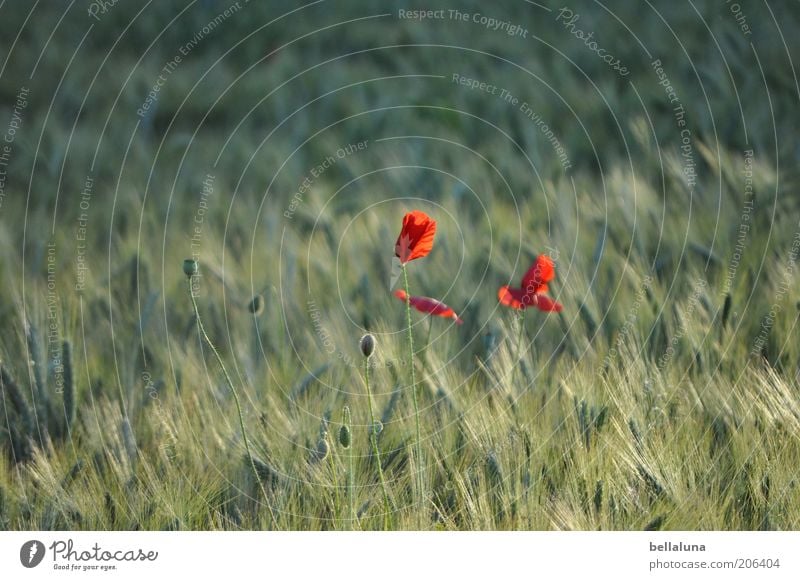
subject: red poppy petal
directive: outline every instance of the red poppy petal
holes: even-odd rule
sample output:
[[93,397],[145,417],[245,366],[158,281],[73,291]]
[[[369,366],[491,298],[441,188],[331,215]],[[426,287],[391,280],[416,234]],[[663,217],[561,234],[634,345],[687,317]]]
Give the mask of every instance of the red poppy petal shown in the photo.
[[412,247],[412,242],[411,238],[407,232],[403,229],[395,245],[395,256],[399,258],[401,263],[406,263],[411,259]]
[[561,312],[563,308],[561,304],[553,300],[547,296],[540,293],[537,297],[536,306],[539,310],[547,312]]
[[427,256],[433,248],[436,226],[435,222],[431,221],[417,239],[410,256],[409,260],[420,258]]
[[424,313],[439,314],[449,308],[435,300],[424,297],[413,297],[410,299],[411,305],[419,311]]
[[524,309],[526,305],[522,302],[525,297],[525,293],[521,289],[511,288],[508,286],[502,286],[498,291],[498,298],[501,304],[516,309]]
[[457,324],[463,323],[458,317],[452,308],[440,301],[433,298],[416,296],[412,296],[407,300],[405,290],[399,289],[393,293],[397,298],[403,301],[408,301],[412,307],[421,312],[438,316],[455,319]]
[[435,306],[430,300],[423,297],[412,296],[410,299],[410,304],[416,309],[422,312],[428,313],[435,309]]
[[403,263],[426,256],[432,249],[436,230],[436,222],[423,212],[416,210],[406,214],[403,219],[402,229],[395,245],[395,254]]
[[424,297],[414,297],[412,296],[410,300],[413,307],[422,312],[445,317],[451,317],[455,315],[455,313],[452,308],[441,302],[435,299]]
[[554,264],[548,256],[544,255],[539,255],[534,262],[534,263],[525,274],[522,279],[522,289],[531,294],[537,294],[543,291],[542,287],[555,278],[555,269]]

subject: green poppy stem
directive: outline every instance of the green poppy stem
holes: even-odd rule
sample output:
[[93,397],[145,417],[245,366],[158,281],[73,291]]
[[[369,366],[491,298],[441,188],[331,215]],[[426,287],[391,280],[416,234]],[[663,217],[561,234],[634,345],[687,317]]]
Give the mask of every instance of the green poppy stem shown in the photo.
[[387,531],[390,527],[390,519],[391,508],[383,472],[380,453],[377,441],[376,424],[373,408],[370,381],[370,374],[369,357],[365,358],[365,380],[368,398],[368,403],[371,423],[369,426],[370,438],[377,464],[379,477],[382,489],[384,504],[384,527]]
[[199,331],[206,342],[212,351],[223,373],[234,399],[236,406],[243,439],[247,455],[257,484],[261,490],[274,527],[278,528],[277,520],[270,503],[269,498],[264,488],[253,458],[246,431],[240,399],[221,357],[207,333],[202,322],[192,284],[192,276],[187,276],[189,293],[193,307]]
[[420,504],[419,509],[423,509],[422,505],[424,496],[423,481],[423,469],[424,469],[421,444],[421,433],[419,409],[417,396],[416,377],[414,363],[414,347],[412,327],[411,308],[410,300],[411,296],[410,292],[406,265],[403,263],[402,267],[404,286],[406,297],[406,311],[409,351],[409,361],[411,377],[411,387],[414,412],[416,435],[415,447],[416,455],[416,470],[417,500]]
[[340,493],[337,473],[338,467],[335,458],[336,454],[335,449],[335,445],[330,445],[329,457],[332,474],[332,480],[334,491],[334,521],[337,522],[340,520],[341,510],[341,506]]
[[512,377],[512,388],[514,380],[516,377],[516,369],[519,367],[522,374],[522,345],[525,326],[525,316],[527,308],[523,308],[519,317],[519,325],[520,325],[517,342],[515,359],[516,363]]
[[[349,529],[353,530],[357,522],[357,518],[355,506],[355,487],[354,462],[352,444],[352,435],[351,435],[346,449],[348,457],[348,495],[350,515],[349,525]],[[349,407],[345,406],[344,411],[344,420],[348,433],[352,434],[352,425]]]

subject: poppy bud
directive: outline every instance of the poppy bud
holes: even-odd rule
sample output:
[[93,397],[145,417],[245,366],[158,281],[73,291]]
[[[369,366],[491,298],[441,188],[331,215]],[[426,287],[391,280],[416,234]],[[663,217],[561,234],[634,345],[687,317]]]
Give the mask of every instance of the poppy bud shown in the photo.
[[248,311],[257,316],[261,314],[264,308],[264,301],[263,296],[259,294],[255,295],[248,305]]
[[366,334],[360,338],[360,349],[363,355],[368,358],[371,357],[374,352],[376,344],[376,341],[373,335],[369,334]]
[[198,262],[193,259],[185,259],[183,262],[183,270],[184,274],[188,277],[192,277],[198,273]]
[[351,442],[351,435],[350,430],[347,425],[341,425],[339,432],[339,437],[338,437],[340,445],[345,449],[349,449]]
[[380,434],[383,430],[383,425],[381,421],[377,420],[373,423],[373,432],[376,436]]

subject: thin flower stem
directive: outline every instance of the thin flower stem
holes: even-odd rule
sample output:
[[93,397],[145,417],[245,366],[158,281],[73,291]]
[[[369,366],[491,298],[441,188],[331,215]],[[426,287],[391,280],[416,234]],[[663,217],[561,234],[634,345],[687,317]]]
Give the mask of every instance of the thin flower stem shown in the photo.
[[335,458],[336,453],[335,450],[335,445],[331,444],[329,456],[332,473],[334,492],[335,504],[334,517],[334,521],[340,521],[341,508],[340,494],[337,473],[337,466]]
[[221,368],[234,399],[236,406],[241,430],[246,451],[256,482],[261,490],[274,527],[277,529],[277,520],[269,500],[267,493],[262,484],[254,461],[246,431],[240,399],[221,357],[207,333],[201,319],[195,295],[192,286],[192,276],[187,276],[189,291],[199,331],[215,356]]
[[355,499],[354,494],[355,490],[354,479],[354,461],[352,447],[352,431],[351,416],[349,411],[349,407],[345,407],[345,416],[344,420],[347,429],[350,434],[350,443],[346,449],[348,457],[348,495],[350,514],[349,529],[353,530],[356,523]]
[[411,377],[411,386],[414,411],[416,434],[416,471],[417,499],[421,504],[424,493],[423,490],[423,465],[421,445],[421,436],[420,417],[417,397],[416,378],[414,363],[414,348],[412,328],[411,307],[410,293],[406,265],[403,263],[402,268],[404,284],[404,288],[406,296],[406,309],[409,350],[409,361]]
[[370,374],[369,359],[365,359],[365,380],[368,397],[369,410],[371,423],[369,427],[370,434],[370,438],[377,463],[379,478],[381,484],[384,502],[384,527],[387,531],[390,527],[389,518],[391,509],[382,467],[382,462],[379,449],[377,442],[377,435],[375,425],[375,419],[372,402],[372,398],[370,382]]
[[349,468],[348,481],[349,488],[348,492],[350,512],[350,530],[353,530],[357,524],[360,526],[357,517],[355,506],[355,484],[354,463],[354,459],[352,449],[348,449]]
[[522,366],[522,345],[525,326],[525,316],[527,308],[523,308],[519,317],[519,324],[520,326],[519,330],[515,357],[516,363],[513,371],[512,372],[512,389],[514,380],[516,377],[516,370],[519,366],[521,372],[523,372],[521,368]]

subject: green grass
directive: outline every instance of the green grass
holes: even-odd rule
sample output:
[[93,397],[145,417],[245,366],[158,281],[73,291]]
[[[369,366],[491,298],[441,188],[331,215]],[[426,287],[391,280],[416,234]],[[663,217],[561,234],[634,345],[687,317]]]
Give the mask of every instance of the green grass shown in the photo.
[[[723,2],[698,2],[631,14],[622,1],[609,4],[649,50],[650,57],[617,20],[594,3],[574,3],[579,25],[632,70],[622,79],[541,7],[510,1],[494,6],[460,1],[458,8],[521,24],[529,38],[512,38],[471,23],[398,21],[396,2],[324,2],[260,28],[296,4],[248,5],[201,42],[166,79],[155,112],[140,119],[136,113],[165,63],[228,4],[198,2],[168,27],[179,6],[149,7],[134,21],[134,7],[119,2],[78,45],[92,20],[77,6],[58,26],[60,4],[40,6],[27,22],[0,78],[0,134],[22,85],[31,93],[13,149],[0,212],[0,359],[5,372],[0,400],[0,529],[384,529],[512,529],[800,529],[800,358],[797,247],[800,234],[796,135],[798,91],[786,50],[797,53],[798,9],[771,5],[783,37],[768,10],[752,8],[752,36],[744,36]],[[439,221],[434,251],[409,265],[413,293],[443,299],[466,321],[460,326],[412,312],[424,469],[417,487],[405,307],[388,289],[394,245],[404,211],[420,208]],[[520,356],[518,316],[496,304],[497,287],[518,281],[537,253],[555,257],[557,277],[549,293],[565,306],[562,314],[527,312]],[[248,459],[234,399],[207,344],[200,339],[181,264],[196,251],[201,266],[195,289],[202,320],[238,391],[255,468]],[[677,121],[650,62],[659,57],[685,109],[698,180],[692,191],[686,185]],[[565,170],[545,132],[502,98],[452,83],[454,72],[505,88],[540,114],[567,153],[572,168]],[[359,338],[367,331],[378,337],[370,378],[376,416],[384,426],[377,440],[392,511],[387,518],[373,447]],[[0,7],[0,55],[7,55],[29,9]],[[330,155],[335,158],[293,208],[291,202],[304,178]],[[753,208],[745,211],[745,151],[752,149]],[[346,406],[352,414],[350,449],[337,442]],[[76,291],[77,259],[84,250],[89,269],[83,291]],[[338,160],[336,150],[365,140],[368,146]],[[87,209],[79,204],[87,175],[94,179]],[[395,16],[342,24],[349,19],[390,12]],[[213,194],[201,196],[207,175],[213,175]],[[263,310],[248,307],[256,294],[263,295]],[[53,360],[70,360],[69,376]]]

